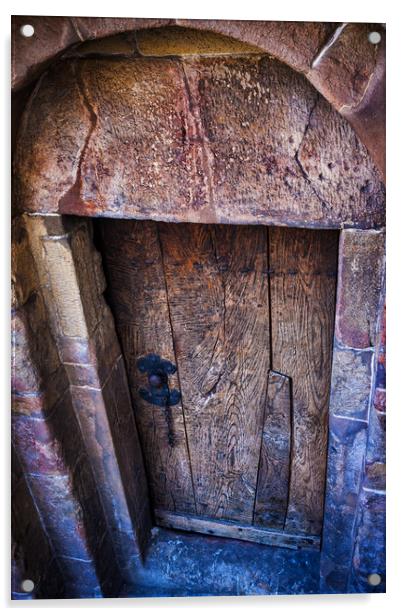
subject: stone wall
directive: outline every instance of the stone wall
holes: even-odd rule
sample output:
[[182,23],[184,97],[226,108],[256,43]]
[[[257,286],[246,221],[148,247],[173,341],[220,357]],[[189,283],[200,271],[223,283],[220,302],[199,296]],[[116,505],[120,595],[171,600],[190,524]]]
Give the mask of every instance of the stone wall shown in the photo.
[[[104,285],[97,253],[93,249],[90,237],[90,224],[83,220],[21,216],[13,220],[14,303],[13,314],[13,373],[12,436],[18,462],[22,469],[33,506],[37,510],[44,541],[63,573],[64,596],[117,596],[125,583],[131,583],[136,566],[140,562],[150,528],[147,490],[141,452],[139,446],[122,358],[111,315],[102,295]],[[24,490],[16,493],[13,503],[17,515],[15,524],[24,553],[30,551],[17,519],[25,507]]]
[[[357,590],[356,584],[350,586],[351,569],[359,571],[360,580],[365,579],[364,592],[372,591],[367,582],[367,576],[371,573],[380,573],[384,576],[385,562],[381,538],[386,524],[380,519],[382,491],[385,468],[384,463],[384,422],[380,424],[374,405],[376,397],[378,373],[376,369],[382,343],[377,334],[383,299],[385,240],[383,231],[342,231],[339,249],[337,300],[330,408],[326,503],[321,565],[322,577],[322,592],[344,592]],[[359,569],[358,552],[360,543],[367,534],[370,538],[374,570],[365,572]],[[369,517],[363,518],[364,502],[371,509],[370,498],[377,498],[380,511],[374,533],[369,524]],[[370,476],[378,482],[379,492],[369,493]]]

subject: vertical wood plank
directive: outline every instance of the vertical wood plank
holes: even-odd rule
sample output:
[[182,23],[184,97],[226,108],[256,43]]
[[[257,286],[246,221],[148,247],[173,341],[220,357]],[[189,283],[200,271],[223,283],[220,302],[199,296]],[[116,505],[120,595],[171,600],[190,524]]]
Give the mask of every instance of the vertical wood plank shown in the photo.
[[[139,387],[148,387],[147,377],[137,369],[137,359],[152,352],[176,364],[160,248],[156,223],[149,221],[118,221],[109,220],[98,222],[107,283],[107,297],[115,317],[117,330],[122,345],[141,443],[143,450],[153,505],[167,510],[192,513],[196,512],[182,406],[181,403],[171,407],[175,446],[169,446],[167,428],[163,409],[144,401],[138,394]],[[169,377],[169,387],[180,389],[177,373]]]
[[191,225],[187,224],[171,225],[159,224],[174,339],[178,362],[198,513],[210,517],[252,523],[268,372],[270,365],[269,309],[267,273],[267,236],[264,227],[246,227]]
[[312,231],[300,229],[272,228],[269,235],[270,243],[271,295],[273,369],[289,376],[292,380],[293,406],[293,418],[292,453],[288,510],[285,529],[290,532],[304,532],[317,535],[321,532],[326,464],[327,434],[327,424],[335,302],[337,245],[338,233],[330,231]]
[[254,516],[254,525],[283,529],[286,515],[288,500],[291,435],[291,394],[289,377],[270,370],[268,381],[267,406],[264,422]]

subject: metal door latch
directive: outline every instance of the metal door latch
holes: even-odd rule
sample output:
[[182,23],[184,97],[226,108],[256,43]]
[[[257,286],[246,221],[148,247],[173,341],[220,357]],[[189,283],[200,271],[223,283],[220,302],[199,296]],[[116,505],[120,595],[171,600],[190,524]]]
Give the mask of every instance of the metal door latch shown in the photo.
[[167,360],[161,359],[159,355],[153,354],[149,354],[146,356],[142,357],[137,360],[137,366],[140,372],[147,373],[148,379],[149,389],[139,388],[139,396],[149,403],[163,408],[168,429],[168,440],[170,445],[174,446],[174,438],[171,411],[170,407],[175,405],[181,400],[181,394],[178,390],[169,388],[168,377],[177,371],[176,365]]

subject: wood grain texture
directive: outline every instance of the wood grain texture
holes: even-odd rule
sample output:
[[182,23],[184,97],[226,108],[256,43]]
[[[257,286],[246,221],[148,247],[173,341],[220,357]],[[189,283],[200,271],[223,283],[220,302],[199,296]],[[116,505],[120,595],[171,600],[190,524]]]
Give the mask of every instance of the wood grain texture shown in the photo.
[[269,371],[268,384],[267,406],[263,429],[258,480],[255,505],[254,520],[254,525],[283,529],[285,522],[288,500],[291,439],[291,392],[289,378],[273,371]]
[[320,543],[319,537],[313,536],[272,531],[249,525],[232,523],[225,521],[219,521],[212,519],[181,515],[161,510],[156,510],[155,515],[156,523],[161,526],[212,535],[255,542],[267,545],[277,546],[296,549],[308,547],[319,549]]
[[[171,407],[175,446],[169,447],[166,421],[162,408],[152,405],[142,399],[138,393],[139,387],[148,387],[147,377],[137,369],[138,358],[149,353],[155,353],[176,364],[158,236],[156,224],[152,222],[122,221],[100,221],[99,228],[107,282],[107,296],[113,311],[126,362],[129,381],[148,477],[153,505],[175,511],[195,512],[195,506],[184,421],[181,403]],[[180,389],[177,374],[169,376],[169,387]]]
[[270,249],[273,369],[289,376],[292,380],[293,412],[292,458],[289,493],[289,502],[285,530],[317,534],[321,533],[326,465],[327,426],[335,300],[337,242],[339,234],[327,231],[317,232],[295,229],[271,228],[270,233]]
[[186,421],[198,514],[248,523],[252,522],[267,379],[270,357],[266,230],[262,227],[247,227],[192,225],[170,225],[159,223],[160,233],[168,291],[168,298],[182,391],[183,405]]
[[[336,278],[337,233],[303,230],[240,226],[157,223],[134,221],[99,221],[108,283],[108,297],[115,315],[126,361],[155,509],[272,529],[284,532],[319,536],[321,531],[326,464],[327,421]],[[178,373],[169,379],[169,386],[181,390],[182,404],[171,407],[176,446],[169,447],[164,410],[143,401],[137,389],[148,384],[136,365],[138,357],[154,352],[177,365]]]

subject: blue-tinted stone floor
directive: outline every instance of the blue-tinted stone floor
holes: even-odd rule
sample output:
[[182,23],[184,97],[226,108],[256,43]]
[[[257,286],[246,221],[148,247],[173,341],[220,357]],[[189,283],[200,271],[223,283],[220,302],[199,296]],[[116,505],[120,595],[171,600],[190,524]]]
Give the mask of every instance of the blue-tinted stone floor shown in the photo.
[[137,570],[137,580],[134,588],[127,589],[123,596],[129,597],[196,596],[314,594],[319,592],[319,567],[320,555],[319,551],[306,549],[295,550],[267,546],[229,539],[175,531],[154,527],[151,541],[143,567]]

